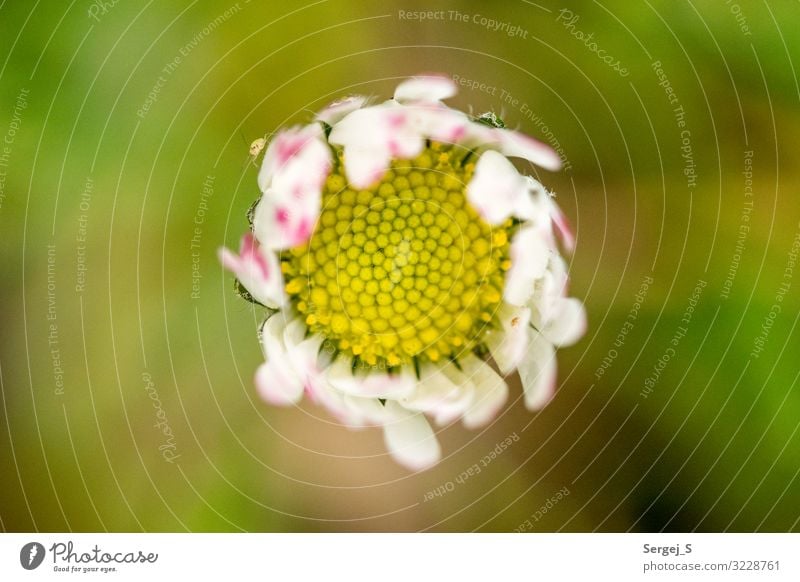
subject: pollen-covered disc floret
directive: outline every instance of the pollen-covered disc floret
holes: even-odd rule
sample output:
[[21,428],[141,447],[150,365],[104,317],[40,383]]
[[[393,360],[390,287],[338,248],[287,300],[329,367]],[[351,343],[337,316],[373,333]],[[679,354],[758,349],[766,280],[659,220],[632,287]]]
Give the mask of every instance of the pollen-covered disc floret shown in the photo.
[[382,363],[388,368],[409,364],[458,358],[481,343],[502,299],[505,269],[510,266],[509,243],[514,222],[509,219],[494,228],[482,220],[466,200],[465,189],[475,169],[469,151],[435,143],[412,160],[397,160],[378,183],[360,191],[348,187],[345,176],[335,172],[330,175],[323,191],[321,216],[309,241],[282,256],[282,267],[290,299],[312,333],[319,334],[342,353],[359,358],[372,367]]
[[468,428],[489,423],[507,399],[508,389],[502,376],[518,371],[527,407],[540,408],[552,395],[555,382],[555,347],[573,344],[585,330],[585,314],[581,302],[567,296],[567,267],[559,253],[556,234],[568,251],[575,245],[565,219],[549,193],[533,178],[520,174],[508,157],[522,158],[547,169],[556,170],[561,162],[549,147],[507,128],[491,113],[474,119],[441,103],[455,94],[455,85],[445,77],[413,77],[398,87],[392,100],[370,106],[364,97],[349,97],[322,110],[311,124],[280,131],[267,146],[257,181],[263,194],[248,214],[253,231],[244,237],[239,255],[221,248],[220,261],[237,276],[237,288],[242,296],[269,309],[259,333],[266,361],[256,371],[255,383],[264,400],[277,405],[294,405],[305,395],[349,427],[383,426],[387,447],[395,459],[413,469],[429,467],[442,455],[428,418],[441,425],[461,419]]

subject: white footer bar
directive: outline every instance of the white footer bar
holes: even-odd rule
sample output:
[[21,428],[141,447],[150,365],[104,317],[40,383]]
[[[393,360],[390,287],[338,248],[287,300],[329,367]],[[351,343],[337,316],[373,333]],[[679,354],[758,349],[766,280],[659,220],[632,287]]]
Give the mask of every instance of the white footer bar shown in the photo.
[[450,580],[492,582],[496,580],[729,580],[800,581],[800,535],[796,534],[6,534],[0,535],[0,580],[151,580],[184,579],[195,574],[205,580],[222,575],[229,580],[313,580],[359,582]]

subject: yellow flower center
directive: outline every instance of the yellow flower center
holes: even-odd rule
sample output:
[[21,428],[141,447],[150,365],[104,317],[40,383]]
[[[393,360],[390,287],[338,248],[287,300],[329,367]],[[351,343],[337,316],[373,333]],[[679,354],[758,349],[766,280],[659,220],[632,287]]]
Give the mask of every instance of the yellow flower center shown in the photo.
[[484,222],[467,201],[465,191],[474,170],[474,163],[464,163],[466,152],[435,143],[414,160],[396,160],[380,182],[368,189],[356,191],[348,187],[340,162],[331,174],[323,192],[321,217],[309,242],[284,254],[281,259],[287,290],[295,309],[303,316],[310,332],[325,337],[334,349],[357,358],[371,366],[384,364],[388,367],[452,358],[479,345],[490,326],[502,297],[505,271],[510,267],[509,242],[514,226],[511,220],[495,228]]

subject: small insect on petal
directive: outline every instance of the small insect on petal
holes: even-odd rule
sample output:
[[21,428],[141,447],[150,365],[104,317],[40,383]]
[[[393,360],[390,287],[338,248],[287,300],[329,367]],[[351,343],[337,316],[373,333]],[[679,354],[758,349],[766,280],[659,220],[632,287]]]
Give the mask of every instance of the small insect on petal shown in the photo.
[[263,151],[266,145],[266,139],[262,137],[255,140],[250,144],[249,148],[249,152],[252,157],[255,158]]

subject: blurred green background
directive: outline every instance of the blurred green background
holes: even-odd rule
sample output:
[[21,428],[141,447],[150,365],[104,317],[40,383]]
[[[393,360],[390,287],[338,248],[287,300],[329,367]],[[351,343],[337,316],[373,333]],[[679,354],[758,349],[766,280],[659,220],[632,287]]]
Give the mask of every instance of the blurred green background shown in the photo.
[[[0,359],[0,526],[3,530],[216,531],[515,531],[800,531],[800,418],[797,243],[800,229],[796,146],[800,138],[798,4],[786,2],[397,2],[148,2],[0,3],[0,222],[2,263]],[[430,70],[465,79],[454,107],[502,112],[507,123],[560,147],[568,163],[561,173],[539,172],[578,232],[577,250],[571,259],[572,293],[586,301],[590,328],[581,343],[559,352],[559,390],[552,404],[536,415],[524,409],[516,380],[508,407],[491,427],[473,433],[455,425],[440,432],[446,457],[434,470],[412,475],[387,458],[379,430],[349,432],[307,402],[297,409],[276,409],[260,402],[250,380],[262,356],[254,334],[262,314],[233,295],[231,278],[217,265],[216,248],[236,245],[246,226],[245,211],[258,193],[246,144],[287,124],[306,122],[315,109],[351,92],[389,97],[399,79]],[[519,440],[483,467],[480,461],[510,434]],[[459,477],[477,462],[482,470],[466,479]]]

